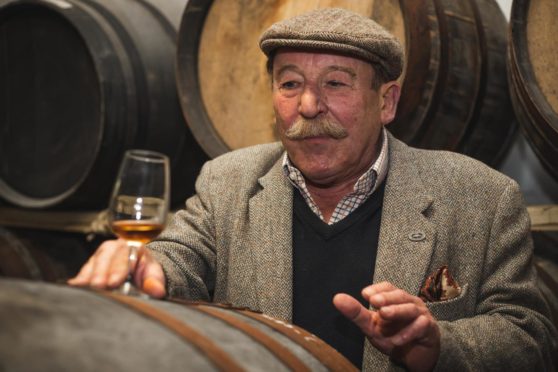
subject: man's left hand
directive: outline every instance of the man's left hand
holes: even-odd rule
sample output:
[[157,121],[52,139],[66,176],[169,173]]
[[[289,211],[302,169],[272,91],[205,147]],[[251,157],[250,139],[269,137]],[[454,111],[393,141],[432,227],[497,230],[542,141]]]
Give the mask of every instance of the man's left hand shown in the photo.
[[389,356],[396,362],[404,365],[411,371],[429,371],[433,369],[438,359],[440,351],[440,332],[436,321],[422,300],[402,290],[387,282],[383,282],[363,288],[362,296],[377,310],[373,311],[364,307],[354,298],[346,294],[337,294],[333,300],[335,307],[345,316],[357,325],[376,348]]

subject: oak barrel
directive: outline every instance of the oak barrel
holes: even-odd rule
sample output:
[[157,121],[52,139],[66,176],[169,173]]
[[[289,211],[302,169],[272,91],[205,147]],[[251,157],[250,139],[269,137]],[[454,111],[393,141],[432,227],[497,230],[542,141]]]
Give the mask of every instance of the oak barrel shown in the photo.
[[534,248],[534,265],[538,274],[538,285],[549,306],[554,324],[558,327],[558,230],[533,230],[532,233]]
[[451,150],[465,153],[492,165],[496,164],[511,141],[515,126],[506,77],[507,22],[496,1],[468,0],[464,1],[440,0],[401,1],[395,0],[328,0],[305,2],[271,0],[234,2],[222,0],[190,0],[181,19],[177,52],[177,82],[182,110],[195,137],[210,157],[233,149],[276,140],[270,84],[265,67],[265,58],[258,48],[258,37],[273,22],[316,8],[332,6],[346,8],[375,19],[394,33],[405,46],[407,56],[401,101],[396,119],[390,127],[395,135],[406,142],[420,147]]
[[79,234],[28,229],[8,228],[0,226],[0,277],[6,277],[51,282],[65,281],[76,275],[99,243],[98,239],[88,239],[85,235]]
[[534,264],[538,274],[538,285],[540,290],[545,298],[550,309],[552,318],[554,325],[558,327],[558,264],[554,261],[548,259],[542,256],[535,256]]
[[346,359],[318,338],[300,328],[250,310],[206,303],[179,303],[124,296],[108,292],[98,292],[45,283],[3,278],[0,282],[0,318],[4,320],[0,337],[0,370],[51,371],[139,371],[272,371],[357,371]]
[[558,47],[555,39],[558,32],[558,24],[556,20],[558,13],[558,2],[551,0],[514,0],[511,10],[508,59],[510,88],[515,110],[522,129],[534,152],[543,165],[554,178],[558,180],[558,92],[556,88],[558,81]]
[[174,67],[177,31],[186,0],[122,0],[0,0],[0,115],[0,197],[14,205],[29,208],[101,209],[106,207],[119,164],[125,150],[132,148],[151,149],[166,153],[171,159],[173,205],[192,194],[194,181],[201,165],[207,158],[192,136],[182,116],[176,89]]

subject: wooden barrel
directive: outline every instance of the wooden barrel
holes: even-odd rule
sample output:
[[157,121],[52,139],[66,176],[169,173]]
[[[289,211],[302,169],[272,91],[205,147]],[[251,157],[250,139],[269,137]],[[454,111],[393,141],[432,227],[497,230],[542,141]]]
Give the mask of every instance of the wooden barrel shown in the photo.
[[558,81],[558,48],[555,39],[558,29],[556,18],[558,14],[558,2],[551,0],[514,0],[511,10],[508,63],[509,69],[510,89],[516,113],[522,129],[530,143],[533,150],[543,165],[554,178],[558,180],[558,92],[556,88]]
[[139,1],[81,0],[0,0],[0,106],[0,196],[14,205],[31,208],[101,209],[106,207],[122,154],[129,148],[151,149],[166,153],[171,159],[173,205],[192,193],[194,180],[206,156],[196,143],[183,119],[176,90],[174,66],[177,31],[186,0],[143,0]]
[[549,306],[554,323],[558,328],[558,230],[552,228],[549,230],[533,230],[532,234],[534,246],[534,264],[538,274],[538,285]]
[[34,230],[30,229],[10,229],[0,226],[0,277],[5,277],[27,279],[39,281],[54,282],[64,281],[76,275],[100,242],[98,238],[91,239],[81,234]]
[[506,77],[507,23],[496,1],[419,0],[415,1],[381,0],[353,1],[349,0],[329,0],[306,2],[271,0],[234,2],[222,0],[190,0],[182,17],[177,54],[177,81],[182,110],[197,140],[210,156],[216,156],[229,150],[276,140],[270,83],[265,67],[265,57],[258,48],[258,39],[262,32],[274,22],[315,8],[334,6],[349,9],[372,18],[393,32],[405,46],[407,58],[404,74],[402,97],[396,118],[390,129],[401,140],[420,147],[459,151],[475,157],[489,164],[495,164],[508,146],[515,128]]
[[169,371],[265,371],[357,371],[354,367],[340,354],[321,340],[300,328],[252,311],[204,303],[177,303],[166,301],[150,300],[39,282],[2,279],[0,283],[0,318],[4,320],[0,334],[0,369],[7,371],[154,371],[158,370]]
[[541,256],[535,256],[535,265],[538,275],[538,285],[549,306],[553,322],[556,327],[558,327],[558,263]]

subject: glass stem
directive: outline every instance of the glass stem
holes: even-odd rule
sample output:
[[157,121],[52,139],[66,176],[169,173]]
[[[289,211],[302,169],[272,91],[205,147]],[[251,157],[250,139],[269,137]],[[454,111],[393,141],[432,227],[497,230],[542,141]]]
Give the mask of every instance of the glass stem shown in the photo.
[[129,294],[131,289],[134,285],[134,279],[133,281],[135,269],[138,261],[138,252],[142,245],[140,242],[134,241],[126,241],[127,245],[129,249],[128,262],[128,272],[124,285],[123,283],[122,292],[125,294]]

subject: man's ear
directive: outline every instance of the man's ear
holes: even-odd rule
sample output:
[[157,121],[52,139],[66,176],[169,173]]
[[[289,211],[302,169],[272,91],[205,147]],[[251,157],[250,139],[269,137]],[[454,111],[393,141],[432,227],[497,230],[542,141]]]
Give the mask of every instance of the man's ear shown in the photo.
[[394,118],[396,114],[397,106],[399,101],[401,89],[400,84],[396,81],[392,81],[384,84],[383,83],[379,90],[380,92],[380,107],[381,111],[380,120],[382,125],[386,125],[391,122]]

